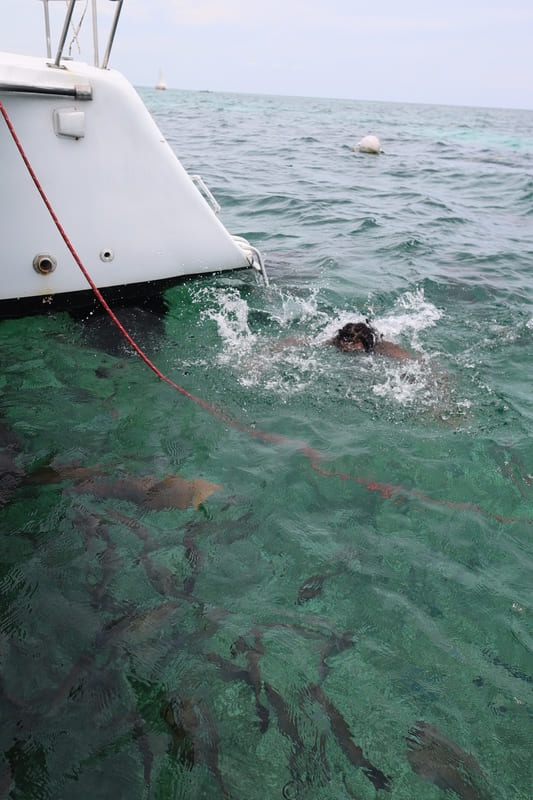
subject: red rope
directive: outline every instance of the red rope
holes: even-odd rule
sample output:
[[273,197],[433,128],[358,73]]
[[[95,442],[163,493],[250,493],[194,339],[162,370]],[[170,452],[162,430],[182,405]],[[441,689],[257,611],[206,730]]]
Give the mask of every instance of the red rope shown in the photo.
[[325,458],[325,455],[303,443],[278,434],[264,432],[239,422],[213,404],[190,392],[175,382],[159,370],[130,335],[115,314],[90,276],[59,220],[27,156],[1,99],[0,100],[0,111],[26,167],[60,235],[97,299],[121,333],[141,359],[155,374],[159,379],[206,410],[216,418],[233,427],[265,442],[288,445],[297,448],[306,456],[312,469],[324,477],[335,477],[341,480],[353,482],[362,486],[368,491],[377,492],[384,498],[396,501],[402,498],[413,499],[432,505],[476,512],[484,516],[502,523],[522,522],[533,525],[533,520],[522,520],[487,512],[474,504],[435,500],[414,489],[408,489],[398,485],[382,483],[361,477],[327,470],[319,466],[318,462]]
[[384,498],[398,502],[402,498],[407,499],[413,499],[430,505],[451,508],[462,511],[471,511],[504,524],[520,522],[533,525],[533,520],[507,517],[486,511],[480,507],[472,503],[438,500],[430,497],[415,489],[409,489],[400,485],[388,484],[344,473],[325,470],[311,460],[311,465],[314,470],[325,477],[335,477],[345,481],[350,481],[362,485],[369,491],[377,492]]

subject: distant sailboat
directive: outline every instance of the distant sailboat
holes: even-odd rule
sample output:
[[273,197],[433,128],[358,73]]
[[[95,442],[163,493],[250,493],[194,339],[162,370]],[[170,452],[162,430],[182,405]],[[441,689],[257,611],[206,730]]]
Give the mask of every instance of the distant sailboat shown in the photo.
[[165,90],[167,89],[167,85],[163,75],[163,73],[161,69],[159,72],[159,78],[157,83],[155,87],[158,90]]

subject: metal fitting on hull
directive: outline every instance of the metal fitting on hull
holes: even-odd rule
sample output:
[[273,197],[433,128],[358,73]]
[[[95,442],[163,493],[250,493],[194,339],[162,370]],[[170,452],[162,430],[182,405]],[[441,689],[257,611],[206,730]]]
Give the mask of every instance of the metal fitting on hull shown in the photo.
[[52,256],[48,254],[37,254],[33,260],[33,267],[36,272],[42,275],[48,275],[56,269],[57,265],[57,260]]

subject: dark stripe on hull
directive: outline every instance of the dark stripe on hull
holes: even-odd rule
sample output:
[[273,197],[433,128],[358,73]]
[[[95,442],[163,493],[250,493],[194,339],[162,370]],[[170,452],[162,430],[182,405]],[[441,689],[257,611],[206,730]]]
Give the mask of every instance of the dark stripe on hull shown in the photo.
[[[90,311],[101,307],[91,288],[87,290],[49,295],[26,297],[0,300],[0,319],[12,319],[32,315],[66,310],[72,312]],[[141,305],[155,297],[160,296],[162,292],[171,287],[199,277],[206,277],[208,274],[180,276],[157,281],[153,281],[109,287],[100,289],[107,303],[123,306],[129,304]],[[219,272],[210,274],[223,274]]]

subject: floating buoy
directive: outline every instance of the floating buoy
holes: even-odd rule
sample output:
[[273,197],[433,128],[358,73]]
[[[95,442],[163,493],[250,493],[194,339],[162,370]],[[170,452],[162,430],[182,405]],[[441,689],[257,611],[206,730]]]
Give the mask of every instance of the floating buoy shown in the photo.
[[372,135],[367,135],[360,140],[353,148],[353,150],[359,150],[360,152],[377,154],[385,152],[381,148],[380,140],[376,136]]

